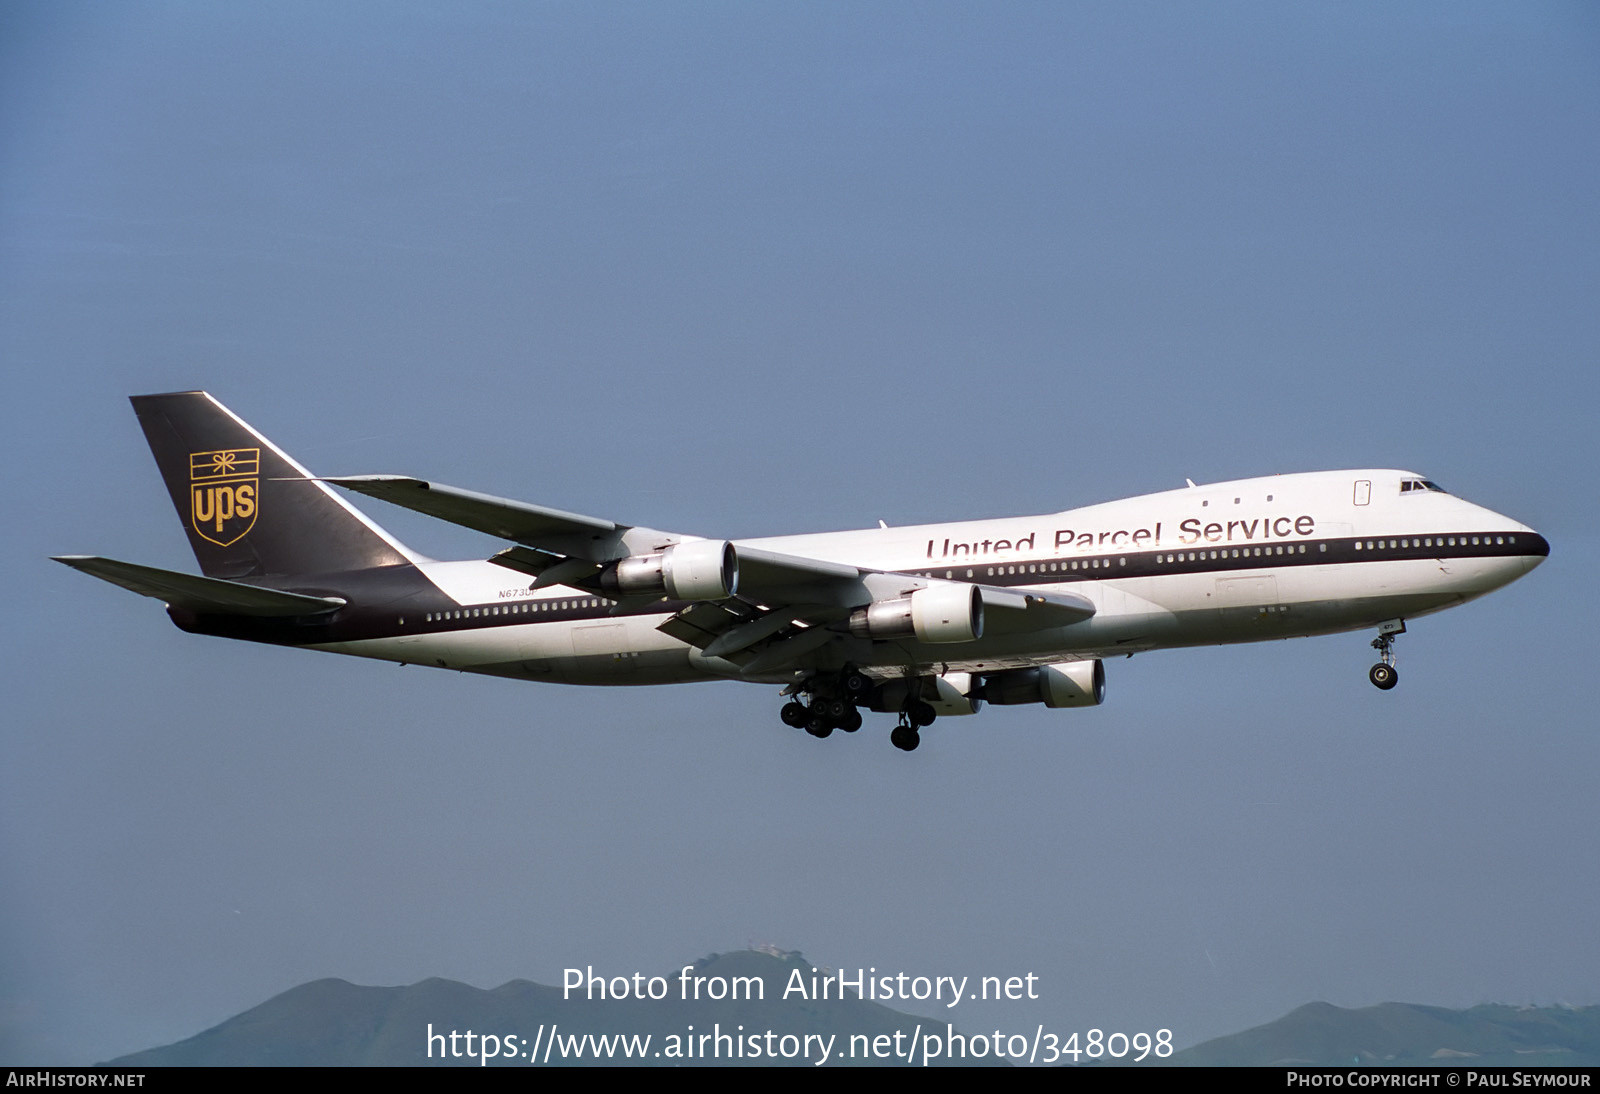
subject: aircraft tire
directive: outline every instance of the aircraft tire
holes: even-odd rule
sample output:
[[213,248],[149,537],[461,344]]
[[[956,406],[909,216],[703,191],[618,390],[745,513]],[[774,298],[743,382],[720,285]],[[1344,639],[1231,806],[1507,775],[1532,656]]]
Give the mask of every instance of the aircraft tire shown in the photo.
[[833,731],[834,726],[829,720],[820,716],[813,716],[806,724],[805,729],[811,735],[820,739],[828,737]]
[[780,712],[780,718],[786,725],[792,728],[804,728],[809,718],[809,712],[803,704],[795,701],[785,703]]
[[839,723],[839,728],[848,733],[854,733],[861,727],[863,720],[861,713],[852,706]]
[[931,705],[919,700],[913,701],[908,710],[908,714],[915,727],[925,727],[932,724],[936,718],[936,712]]
[[1369,678],[1374,686],[1382,690],[1389,690],[1395,687],[1398,681],[1398,675],[1393,666],[1383,663],[1373,665],[1369,673]]
[[900,726],[891,732],[891,743],[898,749],[908,752],[914,751],[920,745],[920,735],[914,727]]

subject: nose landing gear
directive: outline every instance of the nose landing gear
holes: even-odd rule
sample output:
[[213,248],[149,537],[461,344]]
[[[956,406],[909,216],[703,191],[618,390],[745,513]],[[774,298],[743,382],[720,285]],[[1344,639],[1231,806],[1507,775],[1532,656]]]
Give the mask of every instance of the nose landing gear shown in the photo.
[[1374,686],[1382,690],[1389,690],[1395,687],[1398,681],[1393,646],[1397,636],[1405,632],[1405,624],[1403,620],[1393,620],[1380,624],[1378,637],[1371,643],[1372,647],[1379,651],[1380,661],[1369,670],[1369,678]]

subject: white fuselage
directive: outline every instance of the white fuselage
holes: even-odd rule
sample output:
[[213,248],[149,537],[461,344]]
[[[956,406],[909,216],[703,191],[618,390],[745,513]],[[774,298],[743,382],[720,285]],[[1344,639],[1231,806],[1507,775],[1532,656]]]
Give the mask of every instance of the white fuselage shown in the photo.
[[[849,660],[873,674],[994,671],[1172,647],[1264,640],[1369,628],[1456,605],[1510,582],[1542,562],[1543,551],[1522,550],[1540,537],[1526,526],[1439,490],[1408,471],[1361,470],[1284,475],[1178,489],[1048,515],[735,541],[738,545],[902,575],[907,591],[930,579],[1076,593],[1094,603],[1095,615],[1067,626],[1007,634],[1003,629],[963,644],[927,644],[912,639],[855,643]],[[614,604],[589,592],[561,587],[530,591],[525,575],[485,562],[421,562],[422,573],[454,604],[448,629],[438,627],[437,613],[411,614],[397,604],[398,635],[322,645],[318,648],[397,661],[558,682],[625,685],[719,678],[791,680],[797,672],[750,676],[657,630],[671,611],[613,612]]]

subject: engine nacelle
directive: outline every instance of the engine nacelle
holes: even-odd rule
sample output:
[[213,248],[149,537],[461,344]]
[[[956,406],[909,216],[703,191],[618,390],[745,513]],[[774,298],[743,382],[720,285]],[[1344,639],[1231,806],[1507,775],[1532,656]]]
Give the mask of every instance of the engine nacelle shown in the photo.
[[916,590],[909,597],[876,602],[852,613],[849,623],[851,633],[859,638],[882,639],[913,637],[928,643],[954,643],[974,641],[983,634],[983,605],[979,589],[976,585],[950,584]]
[[732,545],[728,541],[696,540],[673,545],[658,553],[622,559],[603,570],[600,583],[608,590],[625,595],[664,595],[673,599],[694,601],[723,599],[736,593],[738,578],[737,558]]
[[931,678],[934,695],[930,697],[927,678],[909,680],[902,678],[890,679],[878,686],[872,693],[869,710],[893,713],[904,710],[913,694],[933,708],[936,714],[942,717],[974,714],[982,707],[984,700],[974,694],[976,682],[970,673],[947,673]]
[[984,681],[983,696],[988,702],[998,705],[1009,705],[1039,702],[1051,708],[1086,707],[1100,705],[1104,698],[1105,676],[1102,663],[1099,659],[1091,661],[1068,662],[1027,669],[1011,670],[989,675]]
[[940,716],[955,716],[973,714],[980,710],[984,700],[973,695],[977,682],[970,673],[945,673],[933,679],[939,696],[928,702]]

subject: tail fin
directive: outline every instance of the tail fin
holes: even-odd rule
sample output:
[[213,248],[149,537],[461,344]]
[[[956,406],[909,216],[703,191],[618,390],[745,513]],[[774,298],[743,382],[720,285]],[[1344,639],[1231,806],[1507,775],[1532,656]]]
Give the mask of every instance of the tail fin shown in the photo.
[[411,562],[412,554],[269,441],[203,391],[134,396],[131,401],[204,575],[221,578],[341,572]]

